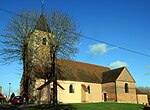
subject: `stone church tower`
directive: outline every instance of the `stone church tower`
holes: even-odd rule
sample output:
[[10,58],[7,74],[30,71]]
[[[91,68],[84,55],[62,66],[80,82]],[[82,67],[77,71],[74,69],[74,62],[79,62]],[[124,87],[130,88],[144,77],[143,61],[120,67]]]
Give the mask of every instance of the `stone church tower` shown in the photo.
[[[24,92],[25,91],[23,85],[29,84],[28,85],[28,90],[29,102],[34,102],[34,92],[37,90],[34,90],[35,86],[35,77],[41,77],[45,79],[46,79],[48,70],[48,68],[46,72],[45,73],[45,69],[40,70],[42,69],[39,68],[46,67],[50,66],[50,36],[51,38],[50,30],[48,26],[47,22],[45,18],[44,13],[42,13],[37,21],[34,29],[33,32],[29,35],[28,40],[29,40],[28,45],[28,63],[29,67],[28,79],[28,83],[25,83],[26,81],[25,75],[22,75],[20,90],[20,94],[21,96]],[[41,75],[40,73],[42,73],[42,77]]]
[[33,32],[30,36],[29,38],[31,42],[29,46],[30,50],[31,49],[30,53],[32,57],[32,63],[35,65],[41,65],[41,67],[43,62],[45,62],[42,60],[47,60],[46,57],[48,57],[50,50],[49,43],[51,42],[48,42],[51,36],[49,27],[48,26],[48,25],[44,16],[44,14],[41,14],[41,15],[37,22],[35,26],[35,30]]

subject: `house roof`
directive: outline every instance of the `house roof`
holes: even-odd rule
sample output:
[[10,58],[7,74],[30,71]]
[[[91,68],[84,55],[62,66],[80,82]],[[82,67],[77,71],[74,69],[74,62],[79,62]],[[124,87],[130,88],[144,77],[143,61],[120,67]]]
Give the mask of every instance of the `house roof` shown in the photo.
[[122,68],[118,68],[113,70],[107,71],[102,73],[102,83],[115,82],[125,67],[120,67]]
[[50,30],[46,20],[44,14],[41,14],[39,18],[36,23],[35,28],[35,29],[47,32],[50,32]]

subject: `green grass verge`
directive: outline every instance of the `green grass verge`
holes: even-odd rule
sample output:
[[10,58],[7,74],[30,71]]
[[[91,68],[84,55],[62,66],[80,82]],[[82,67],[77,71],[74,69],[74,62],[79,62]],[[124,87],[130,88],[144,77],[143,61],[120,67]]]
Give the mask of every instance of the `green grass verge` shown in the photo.
[[131,104],[115,103],[110,103],[106,102],[108,103],[86,103],[70,104],[63,104],[59,105],[56,109],[53,107],[55,106],[46,104],[29,107],[27,107],[27,110],[57,110],[55,109],[59,110],[143,110],[144,106],[145,105],[135,104]]

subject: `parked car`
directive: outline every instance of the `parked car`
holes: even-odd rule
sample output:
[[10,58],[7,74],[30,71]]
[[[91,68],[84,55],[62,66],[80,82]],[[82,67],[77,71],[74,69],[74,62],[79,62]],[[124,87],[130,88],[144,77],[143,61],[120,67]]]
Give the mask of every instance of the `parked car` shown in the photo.
[[0,104],[4,104],[4,100],[5,98],[3,94],[1,92],[0,95]]
[[21,96],[15,96],[12,100],[12,104],[23,104],[23,97]]

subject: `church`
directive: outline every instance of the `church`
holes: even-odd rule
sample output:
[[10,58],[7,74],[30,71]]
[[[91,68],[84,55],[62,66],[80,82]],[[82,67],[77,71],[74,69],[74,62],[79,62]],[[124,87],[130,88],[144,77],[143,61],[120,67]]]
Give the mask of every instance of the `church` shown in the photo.
[[[127,103],[144,104],[148,103],[148,99],[147,94],[145,94],[136,89],[136,82],[126,67],[123,67],[111,70],[110,68],[102,66],[80,62],[68,60],[61,59],[57,59],[56,63],[57,69],[56,67],[57,75],[57,90],[58,94],[57,95],[59,104],[60,103],[66,103],[99,102],[110,102]],[[32,39],[33,43],[28,47],[33,50],[32,51],[33,55],[29,53],[33,59],[31,62],[36,65],[32,68],[30,70],[29,76],[30,74],[28,87],[29,95],[29,102],[34,103],[38,103],[42,104],[44,103],[48,103],[52,101],[53,89],[53,83],[49,81],[46,82],[44,78],[42,78],[43,71],[45,70],[45,67],[39,65],[39,61],[36,60],[36,56],[34,55],[35,54],[39,55],[41,61],[45,61],[45,57],[42,57],[49,49],[47,46],[47,31],[44,27],[48,26],[44,17],[44,15],[41,15],[35,27],[34,31],[30,34],[29,39]],[[21,79],[20,86],[20,92],[22,95],[23,89],[23,85],[25,78],[24,74],[23,74]],[[38,46],[38,50],[34,48]],[[49,30],[49,34],[51,34]]]

